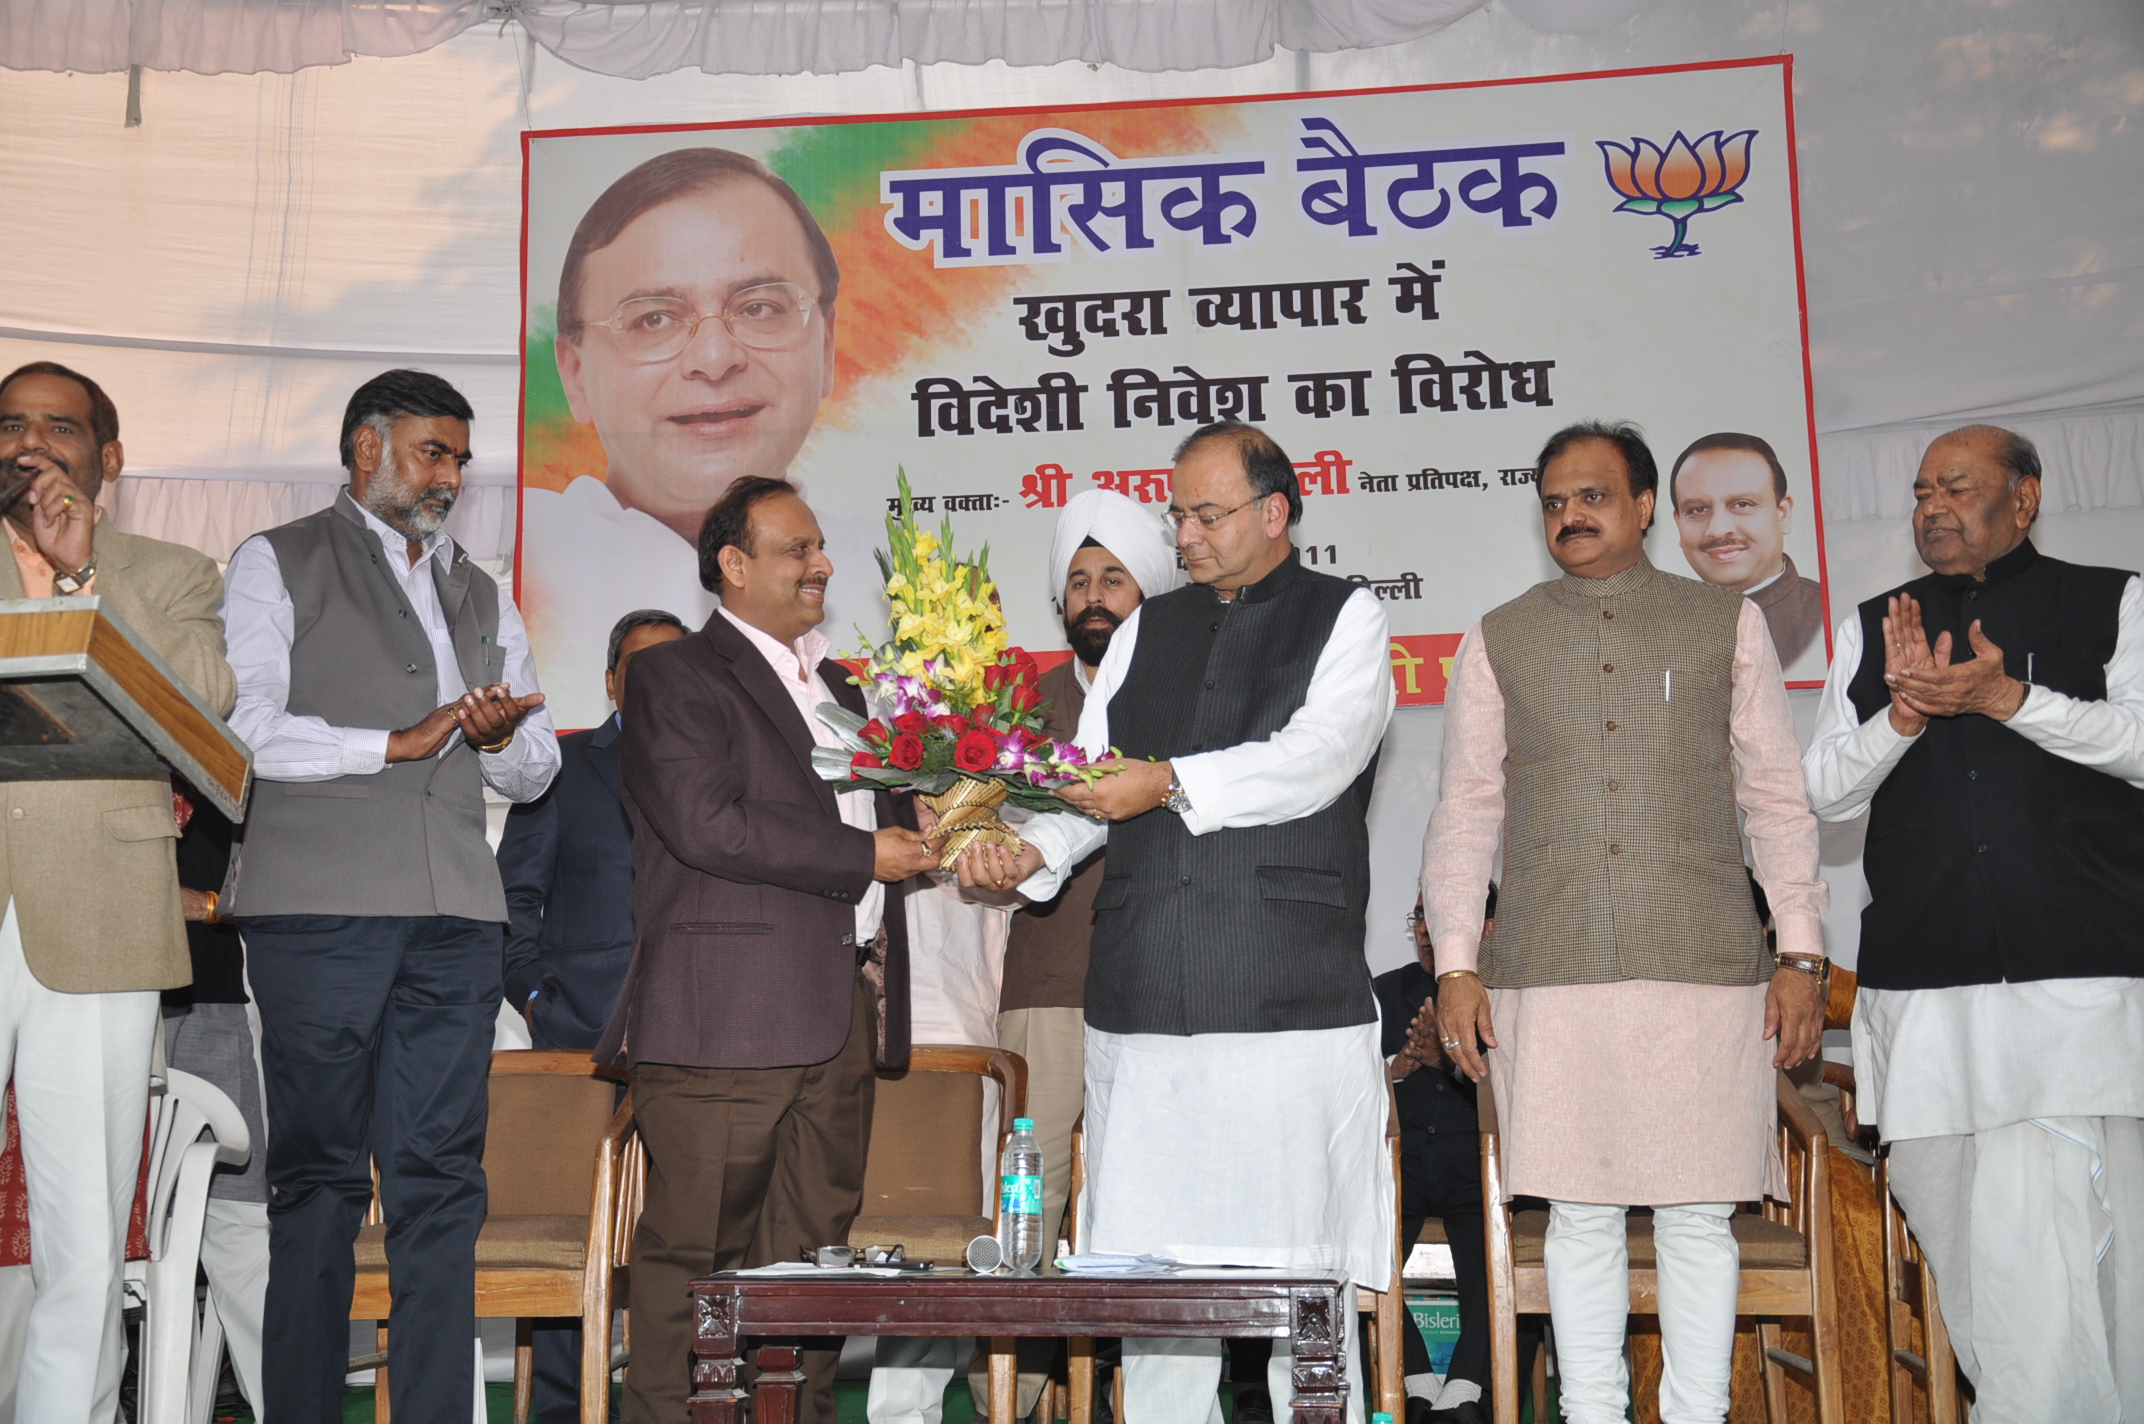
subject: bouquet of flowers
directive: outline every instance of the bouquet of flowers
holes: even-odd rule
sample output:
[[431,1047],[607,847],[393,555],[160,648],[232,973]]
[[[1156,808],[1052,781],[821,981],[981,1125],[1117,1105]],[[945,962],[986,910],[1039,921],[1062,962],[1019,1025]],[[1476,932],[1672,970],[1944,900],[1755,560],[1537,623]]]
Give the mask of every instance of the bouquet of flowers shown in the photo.
[[867,720],[831,703],[821,704],[818,715],[841,737],[843,748],[816,748],[813,767],[840,792],[882,787],[914,790],[938,814],[942,868],[978,839],[996,842],[1016,854],[1023,843],[997,812],[1006,802],[1038,812],[1063,808],[1053,792],[1076,779],[1091,784],[1098,774],[1078,746],[1049,740],[1040,734],[1045,706],[1036,688],[1039,669],[1028,653],[1009,646],[1002,611],[987,568],[988,551],[957,559],[949,516],[935,533],[917,525],[905,471],[900,471],[898,513],[887,517],[888,549],[876,553],[892,615],[890,639],[874,646],[866,634],[856,658],[864,668],[855,678],[879,714]]

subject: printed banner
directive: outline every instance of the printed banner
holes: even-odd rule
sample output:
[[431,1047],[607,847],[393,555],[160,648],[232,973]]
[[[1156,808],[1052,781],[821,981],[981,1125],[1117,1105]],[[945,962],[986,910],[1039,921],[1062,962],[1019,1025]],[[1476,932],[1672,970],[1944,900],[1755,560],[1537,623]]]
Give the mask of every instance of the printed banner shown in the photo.
[[1661,465],[1651,556],[1660,568],[1742,591],[1763,606],[1790,685],[1820,683],[1829,651],[1795,208],[1788,59],[1653,71],[1268,99],[526,134],[524,404],[517,590],[560,726],[589,726],[609,713],[601,676],[610,626],[628,610],[666,607],[697,627],[712,611],[693,543],[705,511],[738,476],[787,474],[805,489],[835,561],[826,631],[846,653],[886,617],[871,556],[901,467],[928,522],[950,513],[962,548],[989,546],[1014,641],[1042,653],[1065,646],[1046,566],[1055,511],[1079,489],[1112,488],[1163,514],[1174,447],[1200,424],[1229,417],[1262,425],[1294,459],[1306,501],[1296,540],[1305,564],[1369,587],[1391,615],[1393,677],[1403,705],[1439,704],[1458,639],[1490,608],[1557,572],[1543,543],[1531,462],[1549,433],[1579,418],[1637,421]]

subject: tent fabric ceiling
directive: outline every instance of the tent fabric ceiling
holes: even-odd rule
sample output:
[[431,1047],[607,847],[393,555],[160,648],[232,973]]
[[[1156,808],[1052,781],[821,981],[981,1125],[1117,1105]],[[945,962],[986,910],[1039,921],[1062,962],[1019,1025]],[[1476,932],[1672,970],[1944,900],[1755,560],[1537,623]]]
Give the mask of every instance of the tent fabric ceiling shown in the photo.
[[[0,137],[29,198],[0,206],[0,364],[59,358],[99,376],[120,403],[132,474],[183,481],[163,497],[122,500],[128,518],[216,503],[225,484],[335,484],[335,426],[349,389],[389,364],[422,364],[458,382],[477,405],[475,484],[502,490],[471,521],[509,547],[518,363],[520,132],[529,128],[704,122],[1235,95],[1516,77],[1793,52],[1808,310],[1828,519],[1895,519],[1908,506],[1911,468],[1930,433],[1973,418],[2005,419],[2042,441],[2052,510],[2144,505],[2144,225],[2135,221],[2135,175],[2144,169],[2144,9],[2130,0],[2049,0],[1872,6],[1856,0],[1497,0],[1485,5],[1246,3],[1227,8],[1265,46],[1320,16],[1348,15],[1356,38],[1442,23],[1425,37],[1321,53],[1286,50],[1239,68],[1197,67],[1223,4],[1084,0],[902,0],[897,15],[995,45],[988,26],[1106,15],[1186,46],[1141,69],[1105,62],[876,65],[844,74],[707,76],[689,68],[637,81],[591,73],[538,44],[539,17],[468,26],[466,11],[222,0],[223,29],[187,27],[190,0],[127,6],[104,0],[0,0],[0,62],[134,38],[268,54],[399,53],[287,73],[146,75],[140,128],[125,128],[126,76],[0,70]],[[858,15],[863,3],[758,0],[718,7],[727,18]],[[232,489],[230,511],[202,515],[200,538],[221,548],[265,496]],[[1631,341],[1674,341],[1674,313]]]
[[[414,4],[389,0],[10,0],[0,7],[0,68],[105,74],[130,68],[202,74],[284,73],[366,57],[399,57],[435,47],[484,20],[513,20],[558,58],[600,74],[637,79],[694,67],[710,74],[835,74],[906,62],[1035,65],[1077,61],[1148,71],[1234,67],[1269,60],[1277,46],[1311,53],[1391,44],[1423,37],[1487,3],[1483,0],[750,0],[437,0]],[[1630,12],[1636,0],[1531,0],[1547,22],[1598,28]]]

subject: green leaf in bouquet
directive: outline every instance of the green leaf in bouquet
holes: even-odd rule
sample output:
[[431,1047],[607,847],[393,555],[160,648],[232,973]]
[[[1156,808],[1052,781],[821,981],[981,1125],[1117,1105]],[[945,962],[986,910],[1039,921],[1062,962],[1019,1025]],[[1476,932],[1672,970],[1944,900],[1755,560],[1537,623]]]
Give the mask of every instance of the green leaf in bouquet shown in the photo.
[[848,778],[852,767],[852,752],[838,748],[814,747],[811,756],[812,765],[816,774],[827,780],[840,780]]
[[816,711],[821,721],[841,736],[849,751],[873,750],[861,736],[861,732],[866,723],[865,718],[835,703],[824,702],[817,705]]

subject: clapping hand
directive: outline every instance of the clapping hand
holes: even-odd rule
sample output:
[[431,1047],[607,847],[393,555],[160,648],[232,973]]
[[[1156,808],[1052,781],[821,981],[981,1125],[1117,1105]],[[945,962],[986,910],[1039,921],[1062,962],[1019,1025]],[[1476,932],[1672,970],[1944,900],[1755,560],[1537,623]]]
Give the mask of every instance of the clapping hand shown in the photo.
[[544,693],[537,693],[524,697],[515,697],[506,683],[473,689],[452,705],[456,722],[470,746],[479,748],[494,747],[511,736],[525,718],[545,701]]
[[437,754],[458,729],[473,747],[494,746],[510,736],[522,721],[545,701],[543,693],[516,698],[506,683],[476,689],[434,711],[412,727],[390,732],[385,761],[394,762],[421,760]]
[[1408,1027],[1406,1053],[1422,1066],[1442,1069],[1449,1066],[1450,1060],[1441,1044],[1435,996],[1424,1003]]
[[1929,644],[1918,603],[1910,594],[1891,597],[1883,624],[1885,641],[1885,682],[1891,694],[1890,720],[1895,730],[1907,737],[1918,735],[1931,717],[1982,714],[2006,722],[2023,704],[2027,687],[2006,674],[2003,651],[1984,633],[1982,623],[1976,619],[1967,631],[1974,658],[1953,664],[1954,639],[1948,631]]

